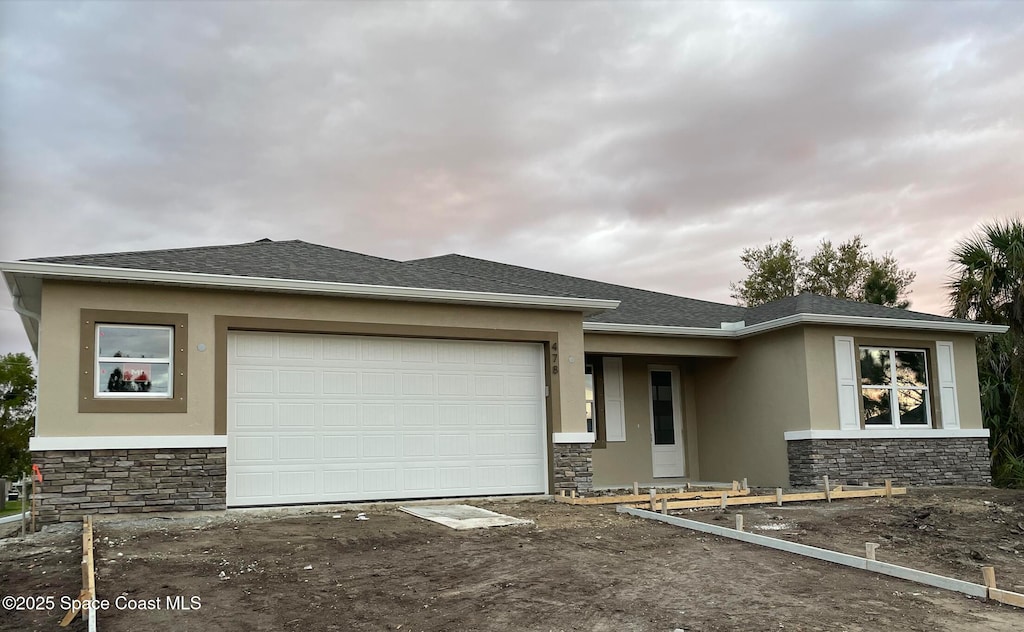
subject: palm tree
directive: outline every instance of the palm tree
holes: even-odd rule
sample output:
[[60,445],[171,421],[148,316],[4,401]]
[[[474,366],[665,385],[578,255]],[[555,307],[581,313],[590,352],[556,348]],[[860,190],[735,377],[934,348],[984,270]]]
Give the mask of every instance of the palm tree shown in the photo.
[[954,248],[951,260],[955,269],[954,277],[948,286],[952,316],[1008,326],[1010,330],[1005,334],[984,337],[978,343],[978,364],[983,414],[990,431],[990,446],[993,462],[993,482],[1000,486],[1024,487],[1024,394],[1020,387],[1024,378],[1024,271],[1024,221],[1015,218],[982,225],[979,231],[963,240]]

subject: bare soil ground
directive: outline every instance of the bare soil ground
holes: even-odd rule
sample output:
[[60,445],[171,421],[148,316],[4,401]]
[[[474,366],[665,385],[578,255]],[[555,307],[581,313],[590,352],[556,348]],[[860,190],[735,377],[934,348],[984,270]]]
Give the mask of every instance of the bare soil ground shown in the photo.
[[[158,599],[160,610],[110,609],[100,612],[99,629],[106,631],[159,630],[233,631],[252,630],[696,630],[1024,630],[1024,611],[948,592],[615,513],[614,507],[572,506],[536,501],[472,503],[536,522],[531,526],[457,532],[383,506],[363,509],[370,520],[357,521],[355,511],[318,508],[297,512],[268,511],[123,519],[96,523],[97,586],[101,599]],[[850,553],[862,553],[865,539],[883,543],[878,558],[979,582],[981,565],[995,565],[1000,585],[1012,589],[1024,580],[1024,493],[990,489],[964,490],[926,489],[890,501],[858,500],[744,509],[747,527],[785,523],[791,527],[764,532]],[[30,537],[0,540],[0,593],[26,596],[75,596],[80,580],[80,530],[78,525],[61,525]],[[0,611],[0,630],[53,630],[63,611]],[[167,610],[167,596],[200,597],[199,610]],[[702,520],[733,522],[733,515],[715,510],[684,513]],[[67,629],[87,629],[79,618]]]

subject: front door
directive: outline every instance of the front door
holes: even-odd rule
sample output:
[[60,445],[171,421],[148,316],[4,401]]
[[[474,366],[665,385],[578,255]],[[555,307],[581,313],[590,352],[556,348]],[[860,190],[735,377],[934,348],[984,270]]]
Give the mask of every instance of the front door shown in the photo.
[[685,475],[685,469],[682,434],[681,401],[679,371],[677,367],[668,367],[650,366],[649,371],[650,404],[652,427],[652,457],[654,477],[680,477]]

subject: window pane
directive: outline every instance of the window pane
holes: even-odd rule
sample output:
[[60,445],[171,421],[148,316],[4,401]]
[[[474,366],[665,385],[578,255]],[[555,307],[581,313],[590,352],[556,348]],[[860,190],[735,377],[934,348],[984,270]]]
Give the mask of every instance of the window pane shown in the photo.
[[860,359],[861,381],[861,385],[887,385],[891,383],[890,362],[889,350],[876,348],[865,347],[861,347],[860,352]]
[[863,388],[862,395],[864,414],[864,420],[866,425],[892,425],[892,419],[889,389],[875,389]]
[[594,378],[592,365],[587,365],[585,369],[585,399],[592,402],[595,398],[594,393]]
[[899,405],[900,425],[923,425],[928,424],[928,395],[927,391],[921,390],[904,390],[900,389],[897,394]]
[[100,362],[99,387],[100,393],[146,393],[164,395],[170,395],[170,386],[169,365],[165,364]]
[[98,335],[98,351],[100,357],[151,358],[160,358],[167,359],[169,356],[171,329],[164,327],[126,327],[107,325],[100,325]]
[[908,386],[927,387],[927,365],[925,352],[921,351],[903,351],[895,350],[896,364],[896,374],[898,386]]
[[672,398],[672,373],[667,371],[655,371],[651,372],[653,417],[654,425],[654,440],[656,445],[673,445],[675,441],[674,420],[674,408]]

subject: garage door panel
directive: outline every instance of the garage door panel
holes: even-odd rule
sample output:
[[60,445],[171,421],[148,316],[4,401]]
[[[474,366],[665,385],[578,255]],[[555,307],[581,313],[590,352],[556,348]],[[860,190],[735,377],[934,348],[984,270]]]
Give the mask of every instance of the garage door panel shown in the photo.
[[438,467],[407,467],[402,469],[402,484],[401,489],[412,492],[430,491],[436,489],[438,482]]
[[244,429],[273,429],[275,422],[275,404],[272,402],[242,402],[232,404],[237,427]]
[[316,447],[317,445],[317,437],[313,435],[304,435],[289,434],[277,436],[277,447],[276,458],[280,461],[290,462],[301,461],[317,461]]
[[493,426],[504,426],[507,422],[507,411],[504,405],[496,404],[487,404],[483,405],[475,405],[473,408],[473,425],[484,427]]
[[434,374],[418,373],[406,374],[402,375],[402,397],[433,396],[436,394],[436,378]]
[[394,404],[363,404],[359,406],[360,412],[361,427],[367,428],[392,427],[396,425],[396,408]]
[[324,371],[322,375],[323,384],[322,388],[322,392],[325,396],[330,395],[335,395],[350,396],[359,394],[359,379],[358,374],[354,371],[341,372],[333,371]]
[[267,369],[246,369],[240,368],[235,371],[235,393],[240,394],[266,394],[271,395],[275,394],[274,381],[274,371]]
[[280,403],[277,407],[277,426],[281,428],[290,428],[311,427],[315,426],[316,406],[310,403]]
[[322,443],[322,458],[327,461],[346,459],[359,459],[359,439],[358,435],[324,435],[321,437]]
[[275,455],[273,434],[264,436],[242,436],[234,437],[230,443],[234,454],[232,459],[240,463],[265,462],[272,462]]
[[444,457],[469,457],[472,453],[472,437],[468,434],[445,434],[438,436],[438,455]]
[[397,448],[398,440],[398,435],[371,435],[369,436],[362,436],[360,442],[361,447],[360,452],[360,457],[364,459],[389,459],[397,456],[398,452]]
[[365,469],[360,471],[360,484],[361,490],[368,493],[391,492],[397,492],[398,471],[397,468],[377,468],[373,469]]
[[474,382],[475,390],[475,395],[479,397],[492,397],[504,395],[505,389],[505,377],[497,375],[477,375]]
[[437,497],[456,495],[544,492],[547,477],[543,397],[543,355],[540,345],[532,344],[245,332],[229,336],[228,503],[233,506],[267,504]]
[[439,396],[448,397],[467,397],[471,395],[470,386],[471,382],[469,374],[465,373],[445,373],[437,375],[437,392]]
[[403,404],[400,408],[400,422],[403,427],[419,428],[426,427],[433,427],[437,425],[437,410],[435,404]]
[[326,403],[322,405],[322,413],[323,425],[326,428],[339,427],[355,427],[359,425],[359,405],[355,403],[342,404]]
[[396,375],[390,372],[384,373],[372,373],[368,372],[361,375],[361,387],[360,394],[373,396],[378,395],[392,396],[396,395]]
[[358,469],[333,470],[325,470],[323,473],[323,487],[325,495],[352,494],[356,494],[359,490],[359,474]]

